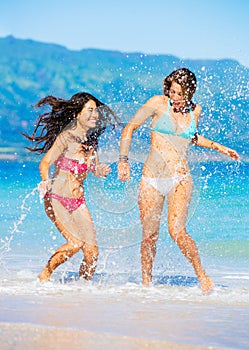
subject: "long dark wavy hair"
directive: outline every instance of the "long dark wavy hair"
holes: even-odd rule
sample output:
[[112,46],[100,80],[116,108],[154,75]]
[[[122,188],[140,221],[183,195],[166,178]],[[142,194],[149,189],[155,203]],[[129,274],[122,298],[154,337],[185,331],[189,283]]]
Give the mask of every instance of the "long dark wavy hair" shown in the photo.
[[188,69],[186,68],[181,68],[174,71],[165,78],[163,84],[163,89],[164,95],[168,96],[169,98],[169,91],[171,87],[173,81],[180,85],[182,89],[183,94],[187,101],[187,104],[191,106],[193,110],[194,109],[196,105],[191,101],[194,94],[196,90],[197,84],[197,80],[195,74]]
[[40,154],[45,153],[50,149],[57,136],[68,126],[76,127],[76,118],[89,100],[93,100],[95,102],[98,109],[98,117],[96,126],[88,130],[86,136],[87,140],[81,143],[86,146],[91,146],[96,149],[98,145],[98,137],[105,131],[107,124],[114,128],[116,124],[120,124],[119,119],[113,111],[106,105],[90,94],[85,92],[79,92],[74,95],[68,100],[51,96],[43,97],[36,105],[32,106],[36,108],[43,107],[50,107],[51,110],[39,115],[35,125],[35,128],[32,135],[21,134],[33,143],[33,147],[26,147],[31,152],[36,152]]

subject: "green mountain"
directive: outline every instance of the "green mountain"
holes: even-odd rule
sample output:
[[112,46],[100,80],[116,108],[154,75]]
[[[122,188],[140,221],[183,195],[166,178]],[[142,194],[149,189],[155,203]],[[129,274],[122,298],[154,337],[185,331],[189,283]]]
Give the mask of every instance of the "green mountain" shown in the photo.
[[200,125],[200,133],[219,142],[224,142],[247,156],[249,152],[248,143],[248,132],[249,68],[242,66],[236,61],[228,59],[220,60],[185,60],[169,55],[149,55],[141,53],[129,53],[91,49],[76,51],[69,50],[62,46],[37,42],[30,40],[22,40],[9,36],[0,40],[0,132],[1,152],[22,153],[27,141],[21,136],[20,132],[31,133],[38,113],[32,107],[40,98],[50,94],[65,98],[69,98],[78,91],[86,91],[92,93],[101,100],[111,105],[125,123],[139,106],[147,99],[153,95],[162,93],[162,82],[165,76],[175,69],[184,66],[195,72],[198,80],[198,89],[194,100],[203,106],[203,115]]

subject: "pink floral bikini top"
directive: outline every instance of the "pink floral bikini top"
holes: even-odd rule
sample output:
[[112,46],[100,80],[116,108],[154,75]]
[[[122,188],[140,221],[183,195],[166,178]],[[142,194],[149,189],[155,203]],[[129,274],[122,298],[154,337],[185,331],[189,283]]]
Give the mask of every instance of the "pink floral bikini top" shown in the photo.
[[70,171],[72,174],[76,174],[86,172],[88,171],[93,172],[95,171],[95,165],[96,164],[92,163],[89,165],[85,164],[87,163],[82,163],[77,160],[75,160],[61,156],[53,163],[62,170],[66,171]]

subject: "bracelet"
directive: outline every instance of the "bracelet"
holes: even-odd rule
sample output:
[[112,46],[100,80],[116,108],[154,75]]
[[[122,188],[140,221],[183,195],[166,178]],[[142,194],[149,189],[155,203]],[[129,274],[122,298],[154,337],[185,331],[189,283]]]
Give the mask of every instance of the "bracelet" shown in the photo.
[[124,155],[119,155],[119,161],[126,163],[128,163],[128,156]]

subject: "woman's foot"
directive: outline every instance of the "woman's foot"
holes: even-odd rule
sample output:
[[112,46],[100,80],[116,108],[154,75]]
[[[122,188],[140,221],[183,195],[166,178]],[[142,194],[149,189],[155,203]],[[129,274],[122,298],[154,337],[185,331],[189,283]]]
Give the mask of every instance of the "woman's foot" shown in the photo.
[[50,279],[51,272],[50,274],[49,271],[45,268],[39,275],[38,277],[40,281],[49,281]]
[[152,281],[152,276],[143,276],[142,279],[142,284],[143,286],[148,287]]
[[214,284],[211,278],[204,272],[203,272],[199,278],[199,282],[200,282],[203,294],[206,294],[212,290],[214,286]]

